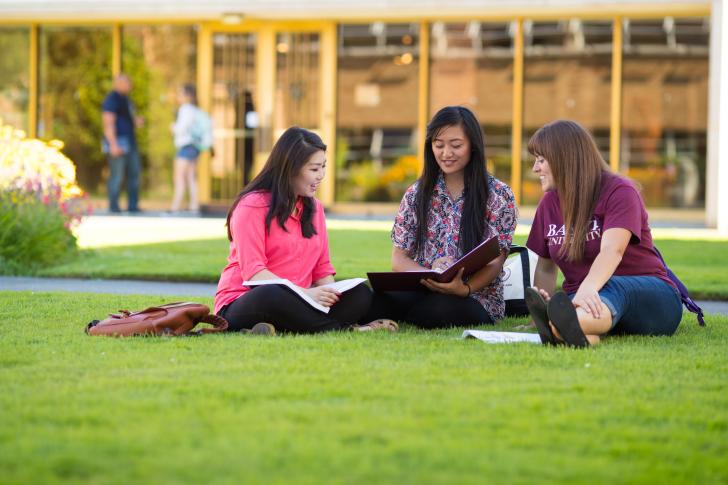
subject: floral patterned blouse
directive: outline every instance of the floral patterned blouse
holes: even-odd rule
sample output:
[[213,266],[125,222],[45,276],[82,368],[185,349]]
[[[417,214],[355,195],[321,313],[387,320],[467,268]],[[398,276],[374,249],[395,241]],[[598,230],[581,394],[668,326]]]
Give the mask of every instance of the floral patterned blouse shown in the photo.
[[[420,265],[430,268],[435,260],[444,256],[450,256],[457,259],[463,256],[458,246],[460,224],[464,201],[464,193],[454,200],[447,189],[444,178],[441,172],[434,188],[427,225],[427,238],[421,256],[413,254],[416,237],[417,221],[415,200],[418,187],[418,182],[409,187],[404,195],[390,235],[395,246],[405,251]],[[517,224],[517,210],[513,193],[508,185],[489,175],[488,177],[489,195],[485,217],[486,229],[484,240],[497,234],[501,249],[508,250]],[[469,295],[481,304],[494,321],[503,318],[505,309],[503,294],[502,271],[490,285]]]

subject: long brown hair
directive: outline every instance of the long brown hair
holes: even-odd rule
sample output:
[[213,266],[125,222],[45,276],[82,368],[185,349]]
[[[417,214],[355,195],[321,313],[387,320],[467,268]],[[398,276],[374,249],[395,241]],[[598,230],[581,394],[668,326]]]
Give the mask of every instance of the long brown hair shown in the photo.
[[[326,146],[318,135],[308,130],[295,126],[287,129],[275,144],[261,172],[238,194],[227,215],[227,223],[228,239],[232,242],[232,234],[230,228],[230,221],[233,213],[242,198],[249,193],[260,191],[269,191],[271,195],[270,205],[265,221],[266,231],[270,231],[271,222],[275,219],[280,227],[285,230],[285,223],[295,207],[297,200],[293,187],[294,177],[298,175],[313,154],[319,151],[326,151]],[[315,204],[311,197],[302,197],[303,207],[301,217],[302,235],[306,238],[310,238],[317,233],[312,221]]]
[[560,256],[566,255],[566,261],[578,261],[582,259],[589,225],[600,194],[602,173],[610,169],[601,155],[594,140],[587,130],[577,123],[569,120],[557,120],[542,127],[532,136],[528,143],[528,150],[531,155],[544,157],[548,162],[559,199],[565,226],[564,242],[560,250]]

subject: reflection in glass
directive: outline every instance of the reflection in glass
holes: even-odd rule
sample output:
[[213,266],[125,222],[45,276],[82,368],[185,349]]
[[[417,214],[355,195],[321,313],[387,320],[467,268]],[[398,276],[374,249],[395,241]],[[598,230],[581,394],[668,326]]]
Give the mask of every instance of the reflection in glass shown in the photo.
[[340,201],[399,201],[407,186],[415,180],[420,170],[416,154],[421,142],[417,138],[419,41],[419,23],[377,23],[367,24],[344,24],[339,26],[338,45],[338,69],[336,183],[336,199]]
[[643,196],[648,206],[705,207],[705,174],[706,152],[709,37],[709,22],[707,18],[688,18],[680,19],[668,17],[654,20],[624,20],[623,59],[621,169],[641,185]]
[[452,105],[464,105],[475,112],[485,133],[486,155],[489,171],[504,182],[510,184],[513,71],[513,30],[510,23],[484,23],[473,21],[465,23],[451,23],[437,22],[432,25],[431,36],[430,103],[430,115],[434,115],[442,107]]
[[38,136],[43,139],[60,139],[66,144],[62,151],[77,164],[77,178],[83,189],[93,192],[100,188],[106,166],[105,156],[101,152],[102,127],[101,122],[101,103],[111,85],[111,29],[107,27],[41,27],[40,32],[39,105]]
[[255,52],[256,38],[254,34],[231,34],[214,34],[213,41],[213,76],[211,113],[215,127],[214,156],[211,162],[211,195],[213,202],[227,205],[252,177],[258,123],[254,103],[256,92]]
[[123,27],[122,71],[130,75],[133,82],[132,98],[138,115],[143,116],[144,124],[136,130],[139,150],[145,168],[142,173],[143,186],[147,187],[158,197],[171,198],[171,177],[174,154],[174,149],[170,127],[176,117],[176,89],[184,83],[195,83],[196,75],[196,35],[195,28],[191,26],[163,25],[131,25]]
[[0,73],[0,116],[4,123],[17,129],[27,130],[29,87],[29,29],[25,27],[0,27]]
[[604,159],[609,163],[609,147],[612,46],[612,23],[608,21],[591,21],[573,19],[553,22],[524,21],[524,129],[522,177],[522,204],[536,205],[542,196],[541,184],[532,172],[533,159],[526,151],[528,138],[541,126],[557,119],[569,119],[579,122],[593,134]]

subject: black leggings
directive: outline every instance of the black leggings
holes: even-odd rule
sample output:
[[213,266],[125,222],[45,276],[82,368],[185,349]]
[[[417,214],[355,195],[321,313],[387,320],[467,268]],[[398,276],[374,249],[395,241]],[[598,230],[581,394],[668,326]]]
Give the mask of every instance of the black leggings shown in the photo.
[[328,314],[313,308],[290,289],[281,285],[263,285],[255,287],[221,309],[218,314],[229,322],[229,331],[238,331],[245,328],[252,328],[256,323],[265,322],[273,324],[277,330],[296,333],[312,333],[345,329],[360,322],[371,303],[372,293],[368,286],[362,283],[342,294],[339,301],[332,306]]
[[372,305],[364,320],[369,321],[379,318],[389,318],[410,323],[419,327],[428,329],[458,326],[472,326],[486,324],[493,324],[493,320],[480,303],[472,298],[466,298],[427,291],[404,291],[402,292],[375,292]]

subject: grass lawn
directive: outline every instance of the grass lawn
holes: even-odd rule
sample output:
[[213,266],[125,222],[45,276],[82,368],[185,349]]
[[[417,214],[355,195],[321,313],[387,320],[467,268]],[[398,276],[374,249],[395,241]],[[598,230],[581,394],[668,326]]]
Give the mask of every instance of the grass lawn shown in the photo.
[[[258,338],[234,334],[184,338],[91,338],[81,332],[85,322],[121,308],[135,309],[162,302],[161,297],[58,293],[0,292],[0,483],[288,483],[724,483],[728,482],[728,395],[726,391],[728,317],[709,316],[707,328],[699,328],[690,314],[673,338],[615,337],[597,348],[578,351],[528,345],[493,345],[457,339],[462,330],[426,332],[405,328],[400,334],[334,334]],[[510,320],[498,326],[505,329],[521,322]]]
[[[225,239],[214,240],[189,241],[81,250],[80,256],[71,262],[41,270],[40,275],[91,278],[122,278],[217,282],[221,270],[225,265],[229,246]],[[728,300],[728,241],[716,241],[656,240],[656,244],[670,266],[683,281],[696,298]],[[389,270],[391,244],[388,231],[329,229],[332,260],[338,272],[337,279],[364,276],[367,271]],[[516,242],[523,244],[526,237],[516,237]]]

